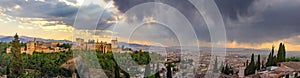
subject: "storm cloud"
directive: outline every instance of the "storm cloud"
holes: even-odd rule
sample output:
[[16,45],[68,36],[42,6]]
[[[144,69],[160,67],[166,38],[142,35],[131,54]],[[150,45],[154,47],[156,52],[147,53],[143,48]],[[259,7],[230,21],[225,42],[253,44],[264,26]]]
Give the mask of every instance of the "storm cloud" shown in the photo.
[[[215,1],[223,17],[225,24],[227,33],[227,37],[229,41],[235,41],[239,43],[257,43],[270,42],[284,39],[300,35],[300,21],[299,23],[300,17],[300,10],[296,10],[300,8],[300,2],[296,0],[282,1],[276,0],[272,1],[262,0],[215,0]],[[159,0],[162,2],[176,8],[186,16],[192,24],[194,28],[197,33],[198,38],[206,41],[210,41],[209,31],[206,26],[200,13],[193,6],[193,5],[186,0]],[[139,4],[147,2],[152,2],[155,0],[115,0],[115,4],[119,7],[118,9],[124,12],[130,8]]]
[[[75,6],[78,2],[75,0],[59,1],[61,0],[44,0],[46,1],[40,0],[11,0],[7,1],[0,1],[0,6],[4,13],[13,17],[24,18],[29,18],[27,19],[34,18],[39,18],[44,20],[45,21],[61,21],[55,24],[65,24],[69,26],[73,26],[75,19],[83,19],[87,21],[93,20],[97,20],[98,18],[94,16],[98,15],[100,15],[94,12],[96,11],[102,10],[105,8],[101,6],[96,4],[92,4],[79,6]],[[113,17],[116,13],[109,11],[104,11],[103,15],[99,21],[99,24],[98,29],[103,30],[109,26],[112,24],[104,24],[108,21],[114,20]],[[81,24],[83,29],[87,29],[91,30],[96,28],[95,27],[93,28],[89,27],[89,23],[85,22],[86,23]],[[79,9],[80,8],[81,8],[85,15],[76,16],[78,15],[76,15]],[[47,26],[56,25],[52,23],[50,24],[44,24],[44,26]],[[27,22],[29,21],[24,21],[20,20],[23,22]],[[86,27],[84,26],[82,25],[86,25]],[[76,29],[80,29],[82,28],[78,28]]]
[[[258,44],[260,43],[276,41],[289,38],[293,38],[300,35],[300,21],[300,10],[298,10],[300,7],[300,0],[234,0],[215,0],[216,3],[223,17],[225,23],[228,41],[235,41],[239,43],[243,43]],[[69,2],[63,2],[59,0],[46,0],[42,1],[34,0],[1,0],[0,5],[1,11],[6,14],[11,16],[25,18],[43,18],[49,21],[62,21],[58,23],[66,24],[70,26],[74,24],[76,17],[77,12],[80,6],[76,6],[69,4],[72,3],[76,4],[78,2],[75,0],[65,0]],[[158,1],[171,6],[175,8],[179,11],[189,20],[193,27],[196,32],[197,37],[201,40],[208,42],[210,42],[210,36],[209,32],[213,32],[214,31],[209,31],[207,26],[204,21],[199,11],[187,0],[112,0],[118,11],[124,13],[131,8],[137,5],[145,3],[150,2]],[[97,26],[97,30],[106,30],[114,25],[114,23],[108,23],[108,21],[115,21],[116,12],[106,11],[102,16]],[[87,21],[92,20],[98,20],[93,16],[98,14],[93,13],[98,10],[102,10],[105,8],[103,6],[90,4],[90,5],[81,6],[86,14],[76,18],[78,19],[83,19]],[[149,12],[146,11],[142,13],[137,13],[136,18],[141,20],[145,18]],[[89,27],[89,22],[79,24],[85,27],[76,29],[86,29],[90,30],[95,28]],[[105,2],[109,2],[111,0],[105,0]],[[127,17],[127,19],[131,19],[133,17]],[[152,33],[153,32],[148,32],[144,34]],[[295,40],[292,42],[296,42]]]
[[[247,13],[240,14],[234,15],[240,17],[237,19],[227,19],[225,20],[227,33],[229,40],[236,40],[237,42],[244,43],[255,43],[270,42],[284,39],[300,35],[300,30],[299,32],[300,27],[300,23],[296,20],[300,20],[300,14],[299,16],[300,10],[296,10],[300,8],[300,2],[296,0],[284,1],[278,1],[274,0],[274,2],[270,2],[269,6],[264,4],[266,3],[254,2],[257,6],[251,6],[245,11],[251,11]],[[265,6],[267,6],[266,8],[262,9],[260,9]],[[243,14],[247,14],[243,16],[242,17]],[[257,7],[261,7],[261,8],[257,8]]]

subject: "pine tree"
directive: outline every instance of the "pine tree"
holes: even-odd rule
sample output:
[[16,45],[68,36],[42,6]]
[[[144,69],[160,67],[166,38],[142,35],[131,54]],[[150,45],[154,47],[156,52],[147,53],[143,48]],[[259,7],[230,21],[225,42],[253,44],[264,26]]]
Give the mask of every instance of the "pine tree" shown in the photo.
[[14,60],[13,59],[11,66],[12,64],[10,76],[15,77],[20,77],[22,76],[23,68],[22,63],[21,50],[21,46],[19,38],[17,34],[14,36],[14,39],[11,43],[12,49],[11,47],[12,51],[12,52]]
[[260,55],[258,55],[256,66],[256,70],[260,70],[261,68]]

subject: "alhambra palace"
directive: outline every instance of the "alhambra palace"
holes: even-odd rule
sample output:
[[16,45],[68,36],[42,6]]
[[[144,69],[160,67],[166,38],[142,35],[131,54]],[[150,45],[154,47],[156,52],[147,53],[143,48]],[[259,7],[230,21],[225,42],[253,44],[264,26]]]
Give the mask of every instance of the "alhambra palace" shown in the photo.
[[[97,39],[96,43],[95,40],[89,40],[86,42],[84,42],[84,39],[78,38],[76,38],[76,44],[71,48],[74,49],[87,50],[98,51],[103,53],[114,52],[119,52],[119,53],[123,52],[123,48],[120,47],[119,48],[117,39],[113,40],[111,40],[111,43],[103,42],[101,41],[100,43]],[[57,46],[63,44],[60,42],[49,42],[37,41],[35,37],[33,40],[33,41],[26,42],[26,46],[21,47],[21,53],[32,54],[35,52],[51,53],[56,52],[65,52],[69,50],[69,49],[64,48],[60,47]],[[6,53],[11,53],[11,47],[10,47],[6,49]]]
[[[70,50],[68,49],[59,47],[57,46],[63,44],[60,42],[49,42],[37,41],[35,37],[33,41],[26,42],[26,46],[21,47],[21,53],[32,54],[34,53],[32,52],[41,52],[45,53],[60,52],[64,52]],[[6,49],[6,53],[11,53],[11,47],[10,47]]]
[[86,42],[84,42],[84,39],[78,38],[76,38],[76,45],[72,47],[74,48],[72,49],[76,48],[74,49],[86,50],[99,51],[103,53],[114,52],[119,52],[119,53],[123,52],[123,47],[119,47],[118,44],[118,43],[117,39],[113,40],[111,40],[111,43],[104,42],[100,41],[100,43],[97,39],[97,41],[93,40],[89,40]]

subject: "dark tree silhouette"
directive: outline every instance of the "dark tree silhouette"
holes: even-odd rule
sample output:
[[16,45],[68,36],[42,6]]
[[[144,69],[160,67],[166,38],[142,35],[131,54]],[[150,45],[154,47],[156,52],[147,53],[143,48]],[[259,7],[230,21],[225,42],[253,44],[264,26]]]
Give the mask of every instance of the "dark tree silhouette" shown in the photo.
[[21,46],[19,38],[17,34],[14,36],[14,40],[12,40],[10,44],[11,44],[12,47],[11,48],[12,53],[13,57],[13,60],[11,61],[12,63],[11,72],[9,76],[14,77],[20,77],[22,76],[23,68],[22,63],[21,50]]
[[256,66],[256,70],[260,70],[261,68],[260,56],[259,54],[257,59]]
[[172,68],[171,63],[167,63],[167,68],[166,66],[167,70],[167,78],[172,78],[172,73],[171,66]]

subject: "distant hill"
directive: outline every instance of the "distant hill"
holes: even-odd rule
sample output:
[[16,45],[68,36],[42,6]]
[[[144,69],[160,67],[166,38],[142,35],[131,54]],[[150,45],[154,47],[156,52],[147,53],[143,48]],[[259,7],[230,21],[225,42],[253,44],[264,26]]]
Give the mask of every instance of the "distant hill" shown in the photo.
[[125,48],[132,48],[134,50],[147,49],[151,46],[147,45],[144,45],[131,43],[122,42],[118,42],[118,44],[121,48],[121,46],[125,46]]
[[[70,43],[74,43],[72,41],[66,40],[59,40],[49,39],[37,38],[36,37],[37,41],[50,42],[55,42]],[[13,36],[0,36],[0,42],[9,42],[13,40],[14,39]],[[35,40],[34,39],[34,37],[20,36],[19,39],[21,42],[26,42]]]
[[0,35],[0,39],[1,38],[5,36]]
[[[244,48],[226,48],[226,52],[269,52],[269,50],[267,49],[258,49]],[[198,48],[202,51],[211,51],[212,48],[210,47],[200,47]],[[194,49],[198,47],[193,46],[183,46],[182,45],[182,49]],[[170,46],[172,47],[167,47],[169,48],[176,49],[180,49],[181,47],[179,46]],[[219,48],[216,47],[216,49],[215,47],[216,51],[221,50],[221,51],[225,49]]]

